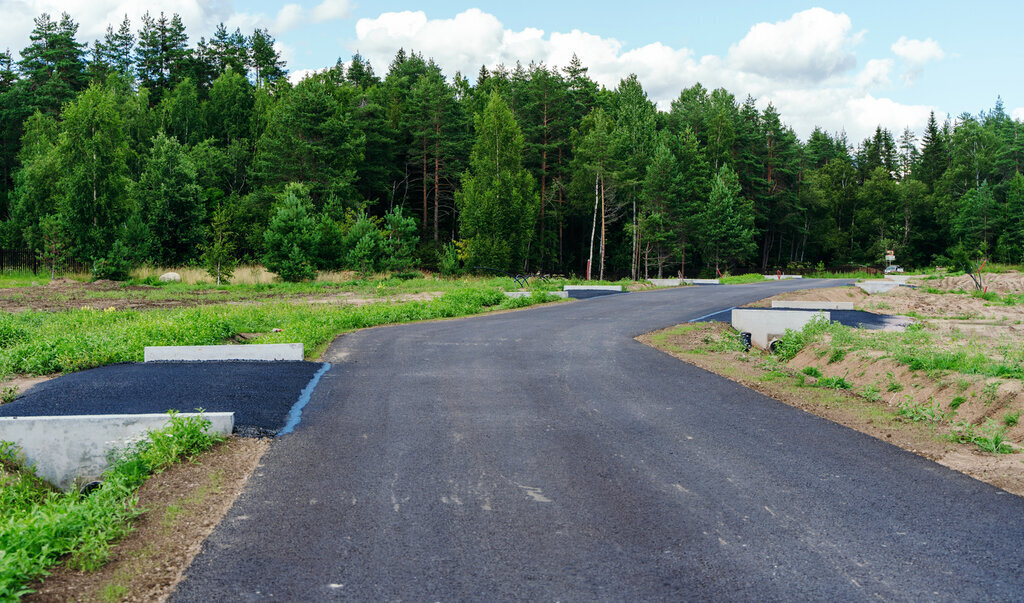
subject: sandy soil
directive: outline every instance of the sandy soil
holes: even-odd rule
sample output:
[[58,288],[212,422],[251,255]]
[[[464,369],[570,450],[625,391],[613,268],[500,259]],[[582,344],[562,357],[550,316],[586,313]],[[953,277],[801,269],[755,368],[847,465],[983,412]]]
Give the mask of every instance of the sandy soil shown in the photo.
[[139,506],[147,511],[135,521],[132,533],[113,548],[110,562],[100,570],[88,573],[56,568],[44,582],[33,585],[37,592],[24,599],[28,601],[164,601],[200,549],[202,543],[224,516],[239,494],[270,445],[270,440],[232,438],[197,458],[197,463],[180,463],[149,479],[139,491]]
[[[100,280],[88,283],[64,278],[58,278],[45,285],[38,285],[0,289],[0,311],[15,312],[30,310],[55,311],[84,308],[101,309],[114,308],[118,310],[132,309],[137,310],[180,307],[224,303],[229,291],[217,290],[204,290],[174,299],[153,299],[145,294],[159,288],[145,285],[127,285],[107,280]],[[273,300],[297,303],[364,305],[379,302],[398,302],[428,300],[441,296],[444,292],[427,292],[412,294],[402,294],[386,297],[359,296],[350,292],[341,292],[335,295],[325,296],[321,294],[279,295],[260,293],[258,299],[242,301],[233,300],[228,303],[245,305]],[[115,293],[117,297],[104,297],[102,293]]]
[[[1016,294],[1024,293],[1024,273],[1013,271],[1002,273],[984,273],[982,277],[982,284],[988,291],[1003,294],[1012,293]],[[938,289],[953,291],[954,290],[971,291],[975,289],[975,284],[968,275],[963,275],[954,277],[945,277],[937,279],[922,277],[911,277],[908,283],[932,287]]]
[[[870,401],[852,391],[794,386],[792,380],[766,380],[767,369],[761,365],[766,356],[757,352],[711,352],[707,350],[709,338],[735,337],[735,333],[723,322],[700,322],[693,331],[673,335],[673,328],[641,336],[638,340],[683,360],[810,413],[883,440],[945,466],[1024,497],[1024,465],[1020,455],[995,455],[984,453],[972,444],[955,443],[941,437],[948,429],[931,424],[910,422],[897,416],[892,393],[877,401]],[[980,419],[984,414],[995,415],[1020,402],[1020,382],[1016,387],[1000,391],[998,399],[991,407],[969,401],[961,406],[961,419]],[[877,363],[871,374],[865,373],[867,380],[883,376],[887,383],[891,378],[919,396],[917,385],[939,389],[933,384],[925,385],[927,378],[910,374],[905,368],[901,369]],[[841,376],[859,364],[855,359],[850,360],[825,373],[825,377],[837,373]],[[793,376],[799,375],[798,369],[806,357],[799,356],[790,368]],[[1020,442],[1021,429],[1018,425],[1010,437]],[[653,341],[659,333],[668,336],[662,342]],[[864,379],[847,376],[847,380],[859,383]]]

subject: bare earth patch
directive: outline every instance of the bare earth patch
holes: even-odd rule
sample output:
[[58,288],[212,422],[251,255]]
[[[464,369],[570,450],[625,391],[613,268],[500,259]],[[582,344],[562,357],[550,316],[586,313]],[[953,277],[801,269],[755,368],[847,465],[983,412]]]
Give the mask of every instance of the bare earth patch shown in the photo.
[[32,586],[37,592],[26,597],[26,601],[164,601],[200,549],[202,543],[222,519],[241,491],[270,445],[270,440],[233,437],[198,457],[195,463],[179,463],[150,478],[138,491],[139,505],[146,512],[135,520],[132,533],[113,547],[110,562],[98,571],[87,573],[58,567],[41,583]]

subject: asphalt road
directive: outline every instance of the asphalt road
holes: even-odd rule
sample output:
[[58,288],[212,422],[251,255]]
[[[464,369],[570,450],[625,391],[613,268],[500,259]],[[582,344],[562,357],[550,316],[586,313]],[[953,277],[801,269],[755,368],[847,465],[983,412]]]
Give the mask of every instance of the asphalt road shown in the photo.
[[13,402],[0,406],[0,416],[52,416],[57,415],[162,413],[172,410],[193,413],[198,407],[210,412],[235,412],[235,430],[246,435],[273,435],[285,425],[288,413],[321,365],[313,362],[161,362],[116,364],[68,374],[36,385]]
[[172,598],[177,601],[294,600],[795,600],[1013,600],[1022,598],[1024,500],[876,440],[782,404],[633,341],[634,336],[782,291],[816,284],[788,281],[741,286],[687,288],[612,296],[492,316],[366,330],[340,337],[327,352],[333,368],[324,375],[295,432],[277,440],[239,500],[207,541]]

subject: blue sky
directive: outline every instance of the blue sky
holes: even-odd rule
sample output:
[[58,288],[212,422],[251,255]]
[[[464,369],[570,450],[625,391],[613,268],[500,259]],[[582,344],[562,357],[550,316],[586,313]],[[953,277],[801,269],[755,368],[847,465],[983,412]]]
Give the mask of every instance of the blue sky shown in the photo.
[[[931,109],[941,117],[991,108],[1001,94],[1007,111],[1024,118],[1024,87],[1018,74],[1023,54],[1016,35],[1024,9],[1012,2],[969,5],[937,2],[800,2],[788,0],[727,2],[559,2],[528,0],[513,2],[473,2],[446,0],[412,3],[400,1],[306,0],[242,2],[230,0],[166,0],[153,9],[180,13],[192,36],[208,35],[221,20],[248,32],[257,26],[270,28],[290,69],[298,74],[332,65],[337,58],[347,59],[358,48],[382,75],[397,47],[413,48],[435,58],[451,75],[459,69],[473,77],[481,64],[539,61],[562,66],[575,51],[599,82],[611,87],[631,72],[637,73],[653,100],[663,108],[685,87],[699,81],[709,88],[725,87],[741,100],[751,93],[762,107],[771,101],[803,139],[816,124],[830,131],[845,130],[856,143],[880,124],[899,134],[907,125],[919,133]],[[135,0],[0,0],[0,46],[24,47],[34,14],[67,11],[81,24],[80,38],[91,39],[127,13],[137,25],[139,14],[148,8]]]

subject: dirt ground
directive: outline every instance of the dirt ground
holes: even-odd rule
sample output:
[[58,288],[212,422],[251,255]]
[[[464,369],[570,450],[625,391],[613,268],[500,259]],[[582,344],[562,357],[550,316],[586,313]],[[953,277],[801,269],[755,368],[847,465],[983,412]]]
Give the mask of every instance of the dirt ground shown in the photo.
[[[0,311],[17,312],[29,310],[56,311],[86,308],[99,309],[136,310],[183,307],[225,303],[242,304],[257,303],[257,300],[248,301],[226,300],[229,291],[212,289],[195,291],[191,294],[171,299],[153,299],[151,293],[160,288],[146,285],[129,285],[107,280],[84,282],[63,278],[58,278],[45,285],[35,285],[23,287],[0,288]],[[271,293],[259,293],[259,301],[286,301],[298,303],[363,305],[383,301],[401,302],[434,299],[444,292],[428,292],[412,294],[401,294],[383,298],[360,296],[350,292],[340,292],[327,297],[321,293],[276,295]]]
[[[737,336],[725,323],[695,323],[642,336],[638,339],[687,362],[710,370],[789,404],[886,441],[1024,497],[1024,454],[995,454],[983,452],[972,444],[955,443],[944,437],[952,428],[951,422],[965,422],[981,429],[990,419],[1002,426],[1004,417],[1015,412],[1024,414],[1024,385],[1019,379],[995,378],[946,371],[931,374],[913,370],[878,351],[856,351],[832,362],[825,355],[829,340],[806,347],[784,367],[790,378],[777,379],[765,354],[759,352],[711,351],[714,342]],[[766,307],[773,300],[853,301],[856,309],[886,314],[911,314],[918,317],[929,331],[936,334],[937,345],[952,348],[969,345],[997,358],[1001,349],[1024,347],[1024,306],[1008,306],[961,294],[938,294],[902,287],[885,294],[869,295],[854,286],[789,292],[750,305]],[[948,416],[945,420],[914,422],[898,415],[897,409],[909,399],[914,403],[927,405]],[[836,390],[811,387],[817,380],[799,373],[808,366],[820,370],[822,377],[842,377],[853,385],[853,390]],[[991,275],[994,288],[1003,293],[1016,293],[1024,284],[1024,274]],[[968,277],[926,281],[929,287],[952,291],[971,284]],[[1024,423],[1005,426],[1007,440],[1019,450],[1024,438]],[[793,385],[799,378],[806,381],[805,386]],[[863,394],[872,390],[871,399]]]
[[200,549],[202,543],[224,516],[242,490],[270,445],[270,440],[233,437],[200,456],[195,463],[180,463],[149,479],[139,491],[139,507],[147,511],[135,520],[132,533],[113,547],[110,562],[98,571],[87,573],[57,567],[45,581],[32,586],[37,592],[26,597],[26,601],[62,602],[67,601],[164,601]]

